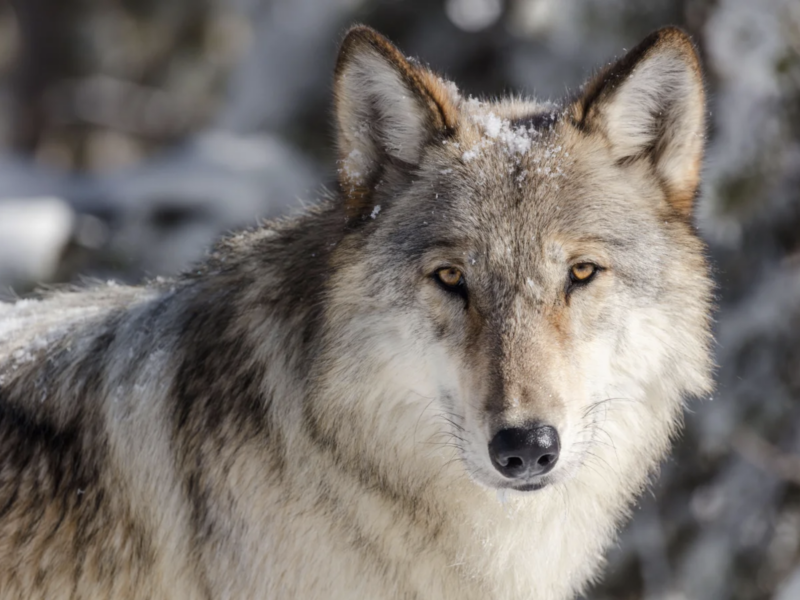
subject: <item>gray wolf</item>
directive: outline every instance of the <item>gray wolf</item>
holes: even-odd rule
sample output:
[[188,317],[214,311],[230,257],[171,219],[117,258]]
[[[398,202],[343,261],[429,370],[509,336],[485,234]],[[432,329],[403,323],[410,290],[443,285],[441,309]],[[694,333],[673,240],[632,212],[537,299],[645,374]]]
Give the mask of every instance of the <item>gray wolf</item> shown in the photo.
[[1,306],[0,338],[0,598],[216,598],[567,599],[581,592],[598,574],[605,550],[679,429],[684,399],[710,391],[709,320],[711,292],[703,246],[691,224],[704,144],[704,90],[697,56],[686,34],[671,28],[659,30],[558,105],[513,98],[486,102],[461,96],[454,85],[406,57],[373,30],[359,25],[346,33],[338,59],[334,85],[340,164],[338,193],[301,215],[222,239],[205,261],[179,277],[138,287],[100,285]]

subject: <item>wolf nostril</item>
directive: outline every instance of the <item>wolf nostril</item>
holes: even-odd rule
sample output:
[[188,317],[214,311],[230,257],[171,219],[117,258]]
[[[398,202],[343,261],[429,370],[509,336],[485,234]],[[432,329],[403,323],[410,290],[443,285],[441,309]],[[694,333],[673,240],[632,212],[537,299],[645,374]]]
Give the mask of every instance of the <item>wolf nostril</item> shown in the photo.
[[543,467],[548,465],[555,460],[555,456],[551,454],[549,454],[542,456],[537,462],[540,466],[544,466]]
[[553,468],[558,459],[560,447],[558,432],[550,426],[533,425],[529,427],[504,429],[498,432],[489,444],[489,454],[495,468],[503,475],[510,478],[520,478],[544,474]]

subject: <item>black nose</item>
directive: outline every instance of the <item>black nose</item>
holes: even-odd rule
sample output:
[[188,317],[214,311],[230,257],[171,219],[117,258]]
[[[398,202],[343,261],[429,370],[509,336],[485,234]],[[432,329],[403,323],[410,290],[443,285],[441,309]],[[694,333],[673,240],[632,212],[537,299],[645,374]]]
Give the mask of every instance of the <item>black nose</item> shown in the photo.
[[556,429],[550,426],[535,425],[527,428],[515,428],[503,429],[496,434],[489,444],[489,454],[495,468],[503,475],[509,478],[521,478],[544,474],[552,470],[558,459],[560,447],[559,437]]

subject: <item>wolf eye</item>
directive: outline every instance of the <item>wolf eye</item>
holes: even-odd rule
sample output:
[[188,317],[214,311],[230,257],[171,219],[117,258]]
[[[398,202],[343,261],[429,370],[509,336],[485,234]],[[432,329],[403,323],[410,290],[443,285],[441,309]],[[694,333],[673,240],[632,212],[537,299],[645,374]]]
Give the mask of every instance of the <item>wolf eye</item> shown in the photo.
[[582,262],[574,264],[570,267],[569,278],[565,292],[568,297],[576,287],[581,287],[592,281],[595,276],[602,268],[590,262]]
[[457,294],[466,301],[467,295],[465,282],[463,274],[461,270],[455,267],[444,267],[435,271],[434,278],[441,287],[447,292]]
[[588,283],[598,271],[598,267],[592,263],[584,262],[586,263],[578,263],[572,266],[570,272],[570,279],[572,283]]
[[454,267],[445,267],[436,271],[436,276],[441,284],[449,288],[459,286],[463,284],[463,275],[461,271]]

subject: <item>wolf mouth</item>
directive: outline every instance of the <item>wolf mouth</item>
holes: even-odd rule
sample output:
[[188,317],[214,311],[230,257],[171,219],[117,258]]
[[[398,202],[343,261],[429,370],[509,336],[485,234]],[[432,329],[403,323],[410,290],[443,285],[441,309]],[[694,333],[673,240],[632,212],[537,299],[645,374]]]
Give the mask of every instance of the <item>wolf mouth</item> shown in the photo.
[[509,486],[505,489],[509,489],[520,492],[532,492],[541,490],[549,485],[549,483],[542,481],[523,484]]

